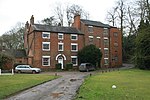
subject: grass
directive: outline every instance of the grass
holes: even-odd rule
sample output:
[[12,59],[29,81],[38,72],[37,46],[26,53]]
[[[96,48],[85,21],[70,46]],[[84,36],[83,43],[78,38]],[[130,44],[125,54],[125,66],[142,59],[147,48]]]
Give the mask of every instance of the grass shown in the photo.
[[[79,93],[77,96],[76,100],[150,100],[150,71],[147,71],[135,69],[131,69],[129,70],[124,70],[112,72],[106,73],[100,73],[87,78],[83,84],[80,88]],[[117,87],[116,89],[112,89],[112,85],[116,85]]]
[[56,76],[52,76],[44,74],[17,74],[13,75],[0,75],[0,99],[2,99],[8,96],[17,92],[31,87],[47,81],[57,78]]

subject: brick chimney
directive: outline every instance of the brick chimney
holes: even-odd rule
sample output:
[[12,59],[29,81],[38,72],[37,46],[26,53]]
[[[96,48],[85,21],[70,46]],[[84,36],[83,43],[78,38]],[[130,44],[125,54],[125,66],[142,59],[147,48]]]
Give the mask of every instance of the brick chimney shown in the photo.
[[81,26],[80,15],[78,14],[74,16],[74,20],[73,27],[74,27],[80,30],[81,28]]
[[34,22],[34,16],[32,15],[30,20],[30,24],[32,24],[33,26]]
[[29,25],[28,20],[25,25],[25,29],[28,29],[29,27]]

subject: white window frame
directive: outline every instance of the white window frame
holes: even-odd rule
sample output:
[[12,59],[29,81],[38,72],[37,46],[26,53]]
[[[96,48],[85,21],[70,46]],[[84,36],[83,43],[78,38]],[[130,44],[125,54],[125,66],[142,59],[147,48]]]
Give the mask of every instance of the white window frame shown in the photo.
[[[42,42],[42,49],[44,51],[50,51],[50,42]],[[48,44],[49,46],[49,48],[48,49],[44,49],[44,45],[43,47],[44,44]]]
[[77,66],[78,64],[78,57],[76,56],[71,56],[71,61],[72,63],[72,58],[76,58],[76,64],[73,64],[73,66]]
[[97,35],[97,39],[100,39],[102,37],[98,36]]
[[89,33],[93,33],[94,29],[93,30],[93,26],[88,26],[88,31]]
[[[71,43],[71,51],[76,52],[78,51],[78,44],[76,43]],[[72,45],[76,45],[76,50],[72,50]]]
[[109,37],[105,37],[103,38],[107,40],[108,38]]
[[[45,39],[50,39],[50,32],[42,32],[42,38]],[[47,34],[48,36],[49,37],[44,37],[44,34]]]
[[[58,38],[59,40],[63,40],[64,38],[64,34],[62,33],[58,33]],[[62,38],[59,38],[59,35],[62,35]]]
[[[71,40],[78,40],[78,35],[76,34],[71,34],[71,38]],[[77,39],[73,39],[72,37],[75,36],[76,38]]]
[[[50,56],[42,56],[42,66],[50,66]],[[44,58],[48,58],[48,65],[44,65],[43,57]]]
[[[58,51],[64,51],[64,43],[58,43]],[[62,50],[60,50],[59,45],[62,45]]]
[[90,36],[88,37],[93,39],[95,37],[92,36]]

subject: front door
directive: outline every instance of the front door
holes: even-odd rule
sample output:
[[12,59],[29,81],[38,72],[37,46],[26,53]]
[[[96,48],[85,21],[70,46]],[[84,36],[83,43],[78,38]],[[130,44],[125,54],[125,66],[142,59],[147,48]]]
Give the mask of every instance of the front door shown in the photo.
[[63,57],[59,57],[58,59],[58,63],[62,64],[61,65],[61,69],[65,69],[63,67]]

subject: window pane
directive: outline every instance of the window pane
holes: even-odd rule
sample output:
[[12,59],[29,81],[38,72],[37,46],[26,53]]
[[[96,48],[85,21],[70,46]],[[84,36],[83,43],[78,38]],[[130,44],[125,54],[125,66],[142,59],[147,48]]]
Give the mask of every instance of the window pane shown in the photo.
[[49,49],[49,44],[43,44],[43,49]]
[[63,34],[58,34],[58,39],[63,39]]
[[88,26],[88,31],[89,33],[93,33],[93,26]]
[[108,65],[109,62],[108,59],[104,59],[104,64],[107,65]]
[[118,35],[118,33],[116,32],[114,32],[114,36],[117,37]]
[[108,29],[104,29],[103,34],[105,35],[103,36],[108,36]]
[[72,50],[77,50],[76,47],[76,45],[72,45]]
[[43,50],[50,50],[50,42],[43,42],[42,45]]
[[63,51],[63,44],[58,44],[58,51]]
[[43,63],[42,61],[43,65],[44,66],[49,66],[50,64],[50,58],[43,58]]
[[49,40],[50,36],[50,33],[46,32],[43,32],[42,35],[43,38],[48,38]]

